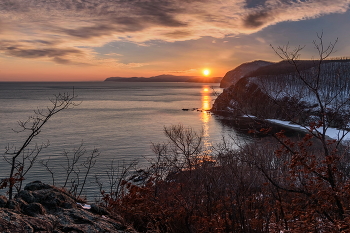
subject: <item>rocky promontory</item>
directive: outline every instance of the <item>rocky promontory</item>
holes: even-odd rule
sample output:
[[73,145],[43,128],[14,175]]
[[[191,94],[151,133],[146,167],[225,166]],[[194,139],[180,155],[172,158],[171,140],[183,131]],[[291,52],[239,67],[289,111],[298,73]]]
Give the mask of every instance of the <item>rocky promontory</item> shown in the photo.
[[45,184],[39,181],[35,181],[26,185],[24,189],[17,194],[13,200],[9,200],[4,196],[0,196],[0,232],[6,233],[23,232],[53,232],[57,233],[66,232],[77,232],[81,233],[94,232],[136,232],[126,226],[122,218],[114,214],[112,215],[104,208],[94,204],[89,205],[81,204],[81,200],[78,200],[67,192],[62,189]]
[[346,120],[350,114],[348,106],[348,94],[350,90],[350,59],[330,59],[319,62],[312,60],[299,60],[294,62],[282,61],[276,63],[272,63],[261,61],[256,61],[242,64],[233,70],[228,72],[221,83],[225,88],[221,94],[217,97],[211,111],[217,114],[236,116],[243,115],[252,115],[264,119],[276,119],[290,121],[303,125],[307,125],[311,122],[317,121],[322,110],[320,106],[320,102],[324,103],[326,107],[325,112],[329,121],[329,126],[337,128],[345,127]]
[[274,63],[266,61],[260,60],[255,60],[257,61],[247,62],[242,64],[232,70],[227,72],[223,78],[220,83],[220,87],[222,88],[226,88],[237,83],[238,81],[249,73],[254,71],[260,68],[261,67],[267,66],[272,64]]

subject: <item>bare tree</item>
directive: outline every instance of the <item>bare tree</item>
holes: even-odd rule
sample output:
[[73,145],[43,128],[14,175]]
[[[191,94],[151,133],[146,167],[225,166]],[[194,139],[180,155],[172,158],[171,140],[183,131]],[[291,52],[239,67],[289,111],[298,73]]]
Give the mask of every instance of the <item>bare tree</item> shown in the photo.
[[67,188],[68,192],[76,197],[80,198],[83,191],[87,181],[92,168],[94,167],[100,154],[99,150],[95,148],[89,153],[91,154],[86,157],[87,151],[82,142],[79,146],[71,151],[63,150],[63,155],[66,163],[61,165],[65,172],[65,175],[63,184],[55,184],[55,173],[53,168],[49,165],[50,159],[46,160],[42,160],[41,163],[51,175],[53,183],[53,185],[60,185],[64,188]]
[[[151,161],[150,174],[156,177],[144,186],[135,186],[127,184],[128,192],[120,201],[117,210],[140,231],[169,232],[349,232],[350,226],[350,171],[349,146],[344,144],[344,136],[348,133],[349,118],[346,113],[349,109],[349,65],[345,59],[342,64],[332,63],[327,60],[334,50],[336,42],[324,45],[322,33],[314,43],[319,57],[313,61],[308,61],[307,67],[302,67],[304,61],[299,61],[299,54],[304,48],[300,46],[291,51],[288,45],[273,49],[285,61],[280,67],[285,68],[288,62],[288,72],[271,75],[246,77],[225,91],[222,102],[244,114],[252,114],[252,132],[258,132],[262,135],[268,134],[274,137],[262,137],[249,144],[238,145],[235,150],[227,141],[211,150],[212,162],[206,166],[202,159],[201,135],[182,126],[165,127],[165,134],[169,140],[165,143],[151,145],[157,156]],[[277,132],[270,129],[266,116],[282,116],[302,126],[307,130],[300,138],[290,138],[283,131]],[[340,119],[338,140],[332,140],[327,137],[327,133]],[[306,115],[304,122],[296,119],[301,114]],[[259,114],[262,108],[266,112]],[[274,113],[277,108],[280,112]]]
[[350,78],[349,74],[350,68],[349,63],[339,62],[335,65],[334,63],[327,63],[327,59],[332,55],[335,49],[338,39],[326,45],[323,39],[323,33],[317,35],[317,40],[312,41],[318,54],[317,59],[313,61],[315,66],[304,73],[300,68],[300,63],[298,60],[303,47],[300,46],[292,50],[288,46],[280,46],[276,48],[272,47],[277,55],[281,58],[289,62],[295,68],[295,74],[293,79],[300,82],[298,86],[304,89],[302,98],[310,98],[315,101],[317,110],[313,113],[314,120],[309,121],[309,125],[306,126],[310,133],[321,142],[326,156],[330,154],[327,144],[327,132],[337,121],[339,130],[337,147],[348,133],[347,129],[350,122],[349,116],[350,112],[349,106],[350,102],[349,82]]
[[100,192],[102,196],[102,200],[103,204],[107,207],[113,207],[116,203],[123,195],[127,178],[131,175],[132,171],[136,170],[137,161],[132,161],[128,163],[118,161],[116,163],[112,160],[110,165],[106,167],[105,174],[107,178],[106,183],[101,178],[102,174],[95,175],[95,182],[97,183]]
[[[8,193],[10,201],[13,197],[13,188],[17,183],[19,188],[21,187],[24,176],[34,164],[38,156],[42,149],[49,145],[44,143],[40,145],[35,144],[34,149],[28,149],[28,147],[36,136],[40,134],[43,127],[52,117],[63,110],[76,106],[79,104],[74,101],[77,96],[75,94],[73,88],[73,94],[64,93],[62,94],[54,95],[54,98],[49,99],[51,103],[51,106],[49,106],[45,109],[38,109],[34,111],[34,115],[30,117],[25,121],[19,121],[18,123],[22,130],[16,132],[29,132],[29,136],[25,139],[22,145],[18,148],[12,148],[8,146],[5,153],[6,154],[5,159],[10,165],[10,172],[9,177],[1,180],[0,188],[9,187]],[[29,164],[26,168],[27,162]],[[18,158],[22,155],[21,159]]]
[[[266,166],[259,164],[258,168],[274,188],[287,196],[293,194],[292,200],[299,200],[304,199],[304,215],[308,217],[307,223],[321,221],[325,228],[345,224],[338,228],[348,230],[349,226],[346,222],[348,207],[348,192],[344,192],[350,180],[340,168],[341,163],[348,160],[348,149],[341,143],[348,132],[350,95],[348,91],[348,77],[349,69],[342,65],[326,62],[334,51],[337,40],[326,45],[323,40],[323,34],[317,34],[317,40],[312,42],[318,53],[317,59],[313,60],[314,66],[310,69],[304,71],[300,68],[301,62],[298,60],[303,47],[299,46],[291,50],[288,45],[273,48],[276,54],[293,66],[295,70],[290,79],[282,80],[286,82],[290,81],[300,88],[302,94],[300,98],[305,98],[315,102],[314,109],[307,124],[298,123],[306,128],[309,133],[301,140],[296,142],[285,136],[282,132],[273,135],[281,145],[280,149],[275,151],[277,157],[283,157],[285,161],[281,166],[288,172],[283,172],[278,175]],[[332,140],[326,135],[336,120],[340,121],[337,140]],[[293,213],[297,212],[298,206],[285,204]],[[296,226],[296,218],[288,224]],[[270,97],[278,103],[278,100],[270,95]],[[290,113],[294,109],[287,109]],[[323,226],[316,224],[317,228]]]
[[173,125],[169,127],[164,127],[164,132],[166,136],[170,141],[170,149],[174,157],[174,162],[182,163],[180,166],[182,169],[185,168],[192,170],[195,165],[199,163],[199,157],[203,151],[202,138],[203,131],[199,134],[191,128],[186,128],[182,125]]

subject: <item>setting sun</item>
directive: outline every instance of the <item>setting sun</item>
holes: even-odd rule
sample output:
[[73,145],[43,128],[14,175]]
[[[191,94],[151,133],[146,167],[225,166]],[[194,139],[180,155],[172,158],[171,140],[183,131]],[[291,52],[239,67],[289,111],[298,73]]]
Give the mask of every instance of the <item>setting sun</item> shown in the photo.
[[208,69],[204,69],[202,72],[204,76],[208,76],[210,74],[210,70]]

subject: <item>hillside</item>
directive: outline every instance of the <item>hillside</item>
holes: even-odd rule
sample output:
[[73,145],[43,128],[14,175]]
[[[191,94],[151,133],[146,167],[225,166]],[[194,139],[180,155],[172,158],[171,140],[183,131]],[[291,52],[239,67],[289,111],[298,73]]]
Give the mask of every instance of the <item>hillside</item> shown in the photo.
[[150,78],[140,77],[128,77],[130,78],[122,77],[111,77],[106,79],[105,81],[124,82],[187,82],[208,83],[219,83],[221,79],[221,77],[213,77],[193,76],[185,76],[165,75],[157,75],[159,76],[148,77]]
[[[227,88],[219,95],[214,104],[212,110],[214,113],[221,114],[241,115],[246,114],[257,116],[264,119],[276,119],[292,121],[301,124],[308,124],[319,117],[320,104],[326,107],[330,126],[339,127],[345,127],[347,121],[346,117],[350,115],[350,108],[348,103],[350,90],[350,64],[349,60],[325,60],[319,68],[317,62],[308,60],[301,60],[296,63],[300,72],[301,73],[297,73],[294,66],[285,61],[280,62],[264,66],[250,72]],[[333,112],[337,112],[336,116]]]
[[255,61],[244,63],[232,70],[227,72],[223,78],[220,83],[220,87],[222,88],[226,88],[232,85],[237,83],[238,81],[249,73],[250,73],[262,67],[268,66],[274,64],[271,62],[259,60],[258,60],[256,61]]

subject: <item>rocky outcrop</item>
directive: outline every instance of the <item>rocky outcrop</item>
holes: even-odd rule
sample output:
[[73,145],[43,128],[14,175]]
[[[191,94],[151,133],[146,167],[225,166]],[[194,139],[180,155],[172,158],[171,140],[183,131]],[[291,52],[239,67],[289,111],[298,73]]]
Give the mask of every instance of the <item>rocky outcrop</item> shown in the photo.
[[88,209],[84,209],[82,205],[78,204],[78,200],[63,190],[43,183],[39,181],[29,183],[22,191],[17,194],[13,200],[9,201],[3,196],[0,197],[0,232],[54,232],[58,233],[65,232],[78,232],[82,233],[89,232],[136,232],[126,227],[121,217],[115,215],[111,216],[106,209],[95,204],[91,205]]
[[[283,61],[269,65],[263,66],[249,73],[242,77],[239,76],[239,67],[235,69],[238,78],[217,97],[212,107],[211,111],[217,114],[235,116],[244,114],[247,115],[253,115],[262,119],[277,119],[291,121],[303,125],[308,125],[312,122],[318,121],[322,114],[326,114],[329,127],[340,128],[346,127],[350,114],[348,106],[348,95],[344,94],[350,92],[350,60],[346,59],[339,60],[324,60],[319,68],[317,62],[308,60],[298,60],[294,65],[287,61]],[[327,106],[327,109],[321,114],[321,109],[312,87],[316,85],[320,100]],[[296,65],[298,68],[298,73],[296,70]]]
[[223,78],[220,83],[220,87],[222,88],[226,88],[237,83],[238,81],[249,73],[254,71],[262,67],[267,66],[273,64],[272,62],[271,62],[259,60],[255,61],[244,63],[232,70],[227,72]]

